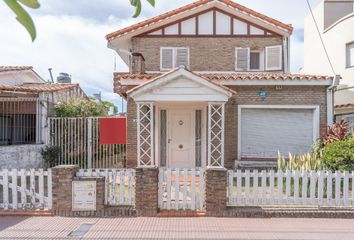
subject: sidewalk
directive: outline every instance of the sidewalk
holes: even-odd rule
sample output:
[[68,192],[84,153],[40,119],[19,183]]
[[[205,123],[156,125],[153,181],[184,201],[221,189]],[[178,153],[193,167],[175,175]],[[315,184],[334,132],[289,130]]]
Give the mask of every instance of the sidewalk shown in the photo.
[[[354,220],[338,219],[256,219],[218,218],[118,218],[104,219],[82,218],[47,217],[0,217],[0,239],[114,239],[258,239],[326,239],[331,240],[336,239],[340,240],[354,240]],[[90,225],[85,225],[81,230],[89,230],[83,237],[79,231],[77,237],[69,236],[72,231],[78,228],[82,224],[92,224],[91,228],[89,229]]]

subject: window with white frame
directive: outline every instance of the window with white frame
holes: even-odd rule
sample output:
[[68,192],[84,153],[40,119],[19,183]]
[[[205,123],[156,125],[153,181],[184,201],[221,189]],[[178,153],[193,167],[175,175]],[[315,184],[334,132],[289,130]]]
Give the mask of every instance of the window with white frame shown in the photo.
[[354,67],[354,42],[347,44],[346,50],[347,54],[346,53],[347,57],[347,66],[348,68],[353,67]]
[[282,70],[282,46],[280,45],[278,46],[270,46],[263,49],[256,50],[252,50],[249,48],[235,48],[235,71],[269,71]]
[[160,70],[163,71],[169,70],[180,66],[184,66],[189,69],[189,48],[181,47],[161,47],[160,50]]

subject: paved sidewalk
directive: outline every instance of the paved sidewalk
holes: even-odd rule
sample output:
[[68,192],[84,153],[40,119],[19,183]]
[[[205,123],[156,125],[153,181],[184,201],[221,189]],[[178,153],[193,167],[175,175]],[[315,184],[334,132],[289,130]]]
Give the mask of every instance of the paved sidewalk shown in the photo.
[[[28,218],[14,217],[0,217],[0,239],[113,239],[307,239],[354,240],[354,220],[338,219],[254,219],[220,218],[118,218],[104,219],[82,218],[46,217],[32,217]],[[74,237],[68,235],[82,224],[93,224],[87,233],[82,237]]]

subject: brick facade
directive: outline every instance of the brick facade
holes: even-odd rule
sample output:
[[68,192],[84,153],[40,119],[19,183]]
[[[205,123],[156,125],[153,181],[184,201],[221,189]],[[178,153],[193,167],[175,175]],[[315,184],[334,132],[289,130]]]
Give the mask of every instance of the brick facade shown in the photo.
[[160,71],[160,47],[188,47],[190,52],[190,70],[195,71],[235,71],[235,47],[249,47],[252,49],[261,49],[267,46],[278,45],[282,44],[282,37],[208,37],[204,38],[198,37],[161,37],[159,38],[155,37],[151,38],[143,37],[136,37],[132,39],[133,48],[133,52],[139,52],[145,57],[145,67],[146,71]]
[[137,106],[133,99],[128,97],[127,102],[127,153],[127,159],[126,164],[127,168],[133,168],[137,167],[137,120],[136,122],[137,116]]
[[72,182],[74,177],[76,173],[79,169],[79,166],[75,165],[60,165],[52,168],[52,192],[53,206],[53,210],[56,214],[60,215],[61,212],[72,212]]
[[205,204],[207,216],[221,216],[226,209],[227,201],[227,169],[214,169],[210,168],[206,170],[205,181]]
[[[227,103],[225,109],[225,130],[225,167],[229,169],[233,168],[234,162],[237,158],[237,141],[238,137],[237,133],[238,127],[238,105],[320,105],[320,131],[321,135],[326,134],[327,122],[327,97],[326,92],[327,90],[325,86],[283,86],[281,90],[275,90],[275,86],[227,86],[238,92]],[[136,114],[136,103],[130,98],[128,98],[127,111],[128,125],[127,148],[127,167],[130,168],[136,167],[137,163],[137,143]],[[268,94],[267,98],[263,100],[258,96],[258,93],[261,88],[269,93]]]
[[[227,102],[225,109],[225,129],[229,129],[225,133],[225,168],[232,168],[237,157],[238,123],[238,105],[320,105],[320,134],[322,135],[326,133],[327,123],[327,96],[326,94],[327,90],[325,86],[283,86],[281,90],[275,90],[275,86],[228,86],[238,92]],[[268,96],[263,101],[258,95],[258,93],[261,88],[267,92]]]
[[136,177],[135,200],[135,204],[137,216],[148,216],[152,217],[157,216],[158,210],[158,172],[159,172],[158,168],[136,168]]

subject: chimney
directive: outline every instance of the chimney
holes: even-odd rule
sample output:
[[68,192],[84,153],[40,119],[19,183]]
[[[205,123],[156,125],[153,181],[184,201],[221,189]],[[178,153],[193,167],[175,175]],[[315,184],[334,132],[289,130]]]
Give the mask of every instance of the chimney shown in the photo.
[[136,74],[141,74],[145,73],[145,60],[142,54],[140,53],[132,53],[131,71],[131,73]]

